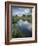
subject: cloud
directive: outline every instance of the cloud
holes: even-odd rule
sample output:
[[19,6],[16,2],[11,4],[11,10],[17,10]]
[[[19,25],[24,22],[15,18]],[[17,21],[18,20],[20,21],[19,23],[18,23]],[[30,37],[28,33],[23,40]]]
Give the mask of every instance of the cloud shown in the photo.
[[19,16],[21,16],[26,13],[22,12],[18,11],[20,12],[16,12],[16,14]]
[[26,14],[27,15],[33,13],[29,11],[32,9],[26,8],[22,8],[16,7],[18,8],[13,8],[12,11],[12,15],[16,16],[14,15],[23,16],[21,15]]
[[29,13],[30,11],[31,10],[27,8],[26,10],[25,8],[25,13]]

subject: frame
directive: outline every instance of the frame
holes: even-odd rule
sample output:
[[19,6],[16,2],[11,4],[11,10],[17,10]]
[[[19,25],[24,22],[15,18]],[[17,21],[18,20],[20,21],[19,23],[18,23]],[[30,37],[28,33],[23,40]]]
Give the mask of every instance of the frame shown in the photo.
[[[9,44],[36,43],[37,42],[37,4],[36,3],[12,2],[10,1],[5,2],[5,44],[9,45]],[[34,19],[31,19],[34,20],[34,23],[32,23],[33,25],[32,25],[33,27],[32,27],[34,32],[33,37],[35,38],[33,40],[31,39],[31,40],[28,40],[27,38],[25,39],[24,37],[22,40],[20,39],[17,41],[13,42],[13,40],[11,40],[12,38],[11,38],[11,33],[10,33],[11,27],[12,25],[11,25],[11,6],[13,6],[14,3],[14,6],[19,6],[24,8],[26,7],[26,8],[35,8],[35,10],[32,12],[34,16],[35,15],[35,17],[33,17]],[[10,39],[12,42],[10,42]],[[35,25],[34,24],[35,23]],[[24,40],[22,41],[22,40]],[[35,20],[34,19],[35,19]],[[34,25],[34,26],[33,25]],[[35,27],[35,28],[34,28]],[[17,40],[17,39],[16,39]],[[21,41],[20,40],[21,40]],[[26,41],[27,40],[27,41]]]

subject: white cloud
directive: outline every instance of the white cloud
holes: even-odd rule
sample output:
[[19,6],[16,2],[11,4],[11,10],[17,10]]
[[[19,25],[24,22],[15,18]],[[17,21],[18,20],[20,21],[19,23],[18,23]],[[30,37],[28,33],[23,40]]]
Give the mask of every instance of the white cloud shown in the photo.
[[26,13],[22,12],[19,11],[15,13],[16,15],[21,16]]
[[31,10],[27,8],[26,10],[25,8],[25,12],[27,15],[30,11]]
[[14,15],[22,16],[23,14],[28,15],[32,14],[31,13],[29,8],[19,8],[17,9],[12,9],[14,10],[12,14],[12,15],[16,16]]
[[17,8],[21,10],[23,8]]

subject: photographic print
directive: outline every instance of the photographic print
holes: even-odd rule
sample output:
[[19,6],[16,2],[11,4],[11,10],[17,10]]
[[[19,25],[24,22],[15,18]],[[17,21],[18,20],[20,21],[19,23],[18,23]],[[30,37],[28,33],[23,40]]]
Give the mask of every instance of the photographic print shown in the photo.
[[11,19],[12,23],[12,38],[21,38],[28,37],[32,37],[32,8],[26,8],[25,6],[25,8],[17,6],[12,6],[11,11],[12,9],[12,15]]
[[18,2],[12,2],[9,1],[5,2],[5,44],[7,45],[11,44],[15,44],[28,43],[32,43],[37,42],[37,4],[36,3],[32,3]]

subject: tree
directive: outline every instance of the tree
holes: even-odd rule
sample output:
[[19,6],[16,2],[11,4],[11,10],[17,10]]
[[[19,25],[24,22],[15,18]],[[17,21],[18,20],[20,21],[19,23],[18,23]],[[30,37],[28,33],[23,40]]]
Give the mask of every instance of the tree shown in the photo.
[[16,16],[17,16],[17,15],[16,14]]
[[25,17],[25,14],[22,15]]

